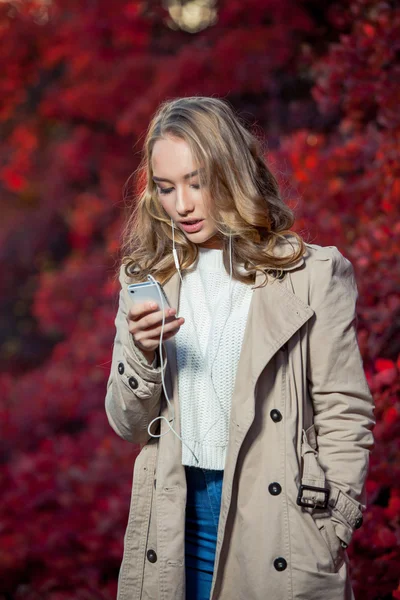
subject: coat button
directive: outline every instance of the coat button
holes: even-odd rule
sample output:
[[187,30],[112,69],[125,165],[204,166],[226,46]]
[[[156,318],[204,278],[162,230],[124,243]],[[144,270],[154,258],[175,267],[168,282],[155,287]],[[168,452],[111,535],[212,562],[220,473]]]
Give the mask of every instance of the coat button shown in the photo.
[[138,382],[136,378],[134,377],[130,377],[128,381],[129,384],[131,388],[135,390],[138,386]]
[[280,494],[282,490],[280,483],[274,482],[269,485],[268,489],[271,495],[276,496]]
[[270,416],[273,421],[277,423],[278,422],[282,420],[282,415],[279,410],[275,409],[274,409],[270,411]]
[[285,559],[281,557],[279,557],[274,560],[274,566],[277,571],[282,571],[286,569],[287,567],[287,563]]
[[124,370],[124,365],[121,361],[118,365],[118,371],[121,376],[123,374],[125,369]]
[[147,552],[147,560],[148,558],[149,562],[154,563],[157,561],[157,555],[155,551],[153,549],[149,549]]
[[358,518],[357,519],[355,523],[355,529],[359,529],[362,526],[363,522],[363,518],[362,516]]

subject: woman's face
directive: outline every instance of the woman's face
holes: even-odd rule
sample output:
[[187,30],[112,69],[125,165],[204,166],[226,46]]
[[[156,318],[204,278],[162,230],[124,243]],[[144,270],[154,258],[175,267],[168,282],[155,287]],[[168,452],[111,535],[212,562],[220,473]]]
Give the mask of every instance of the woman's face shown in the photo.
[[157,141],[154,146],[151,159],[152,163],[153,179],[157,186],[159,200],[166,212],[178,228],[182,230],[188,239],[195,244],[206,247],[215,248],[222,247],[221,239],[217,234],[217,229],[209,214],[207,206],[209,200],[208,189],[200,187],[200,181],[197,168],[194,162],[190,147],[184,140],[171,137],[167,137]]

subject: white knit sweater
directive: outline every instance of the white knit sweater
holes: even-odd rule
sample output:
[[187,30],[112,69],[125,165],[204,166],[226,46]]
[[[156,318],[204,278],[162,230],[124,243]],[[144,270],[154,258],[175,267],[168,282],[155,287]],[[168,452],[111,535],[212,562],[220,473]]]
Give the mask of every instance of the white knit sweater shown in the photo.
[[252,294],[252,287],[232,279],[231,286],[231,294],[229,294],[229,276],[224,267],[222,257],[222,250],[208,249],[200,249],[198,260],[193,267],[184,273],[179,304],[179,316],[185,317],[185,322],[176,336],[178,376],[178,387],[180,406],[182,447],[182,464],[211,469],[224,470],[228,440],[231,405],[231,401],[246,322]]

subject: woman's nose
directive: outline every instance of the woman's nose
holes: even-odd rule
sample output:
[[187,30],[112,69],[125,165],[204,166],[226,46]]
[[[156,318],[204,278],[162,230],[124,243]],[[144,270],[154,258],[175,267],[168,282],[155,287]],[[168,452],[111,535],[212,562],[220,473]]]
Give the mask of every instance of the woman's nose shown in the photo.
[[194,206],[191,198],[189,190],[185,189],[177,189],[176,202],[176,209],[177,213],[183,216],[193,211]]

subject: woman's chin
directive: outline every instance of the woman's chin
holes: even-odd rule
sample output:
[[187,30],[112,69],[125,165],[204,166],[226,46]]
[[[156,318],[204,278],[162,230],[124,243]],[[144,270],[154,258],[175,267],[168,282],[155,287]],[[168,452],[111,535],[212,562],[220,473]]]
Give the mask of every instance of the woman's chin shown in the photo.
[[213,249],[222,249],[223,245],[222,238],[218,235],[212,234],[212,235],[208,237],[202,236],[204,238],[201,240],[197,240],[193,239],[193,242],[197,244],[199,247]]
[[188,240],[200,247],[208,248],[213,249],[221,249],[223,246],[222,237],[214,232],[210,232],[204,231],[204,228],[197,232],[193,232],[183,231]]

